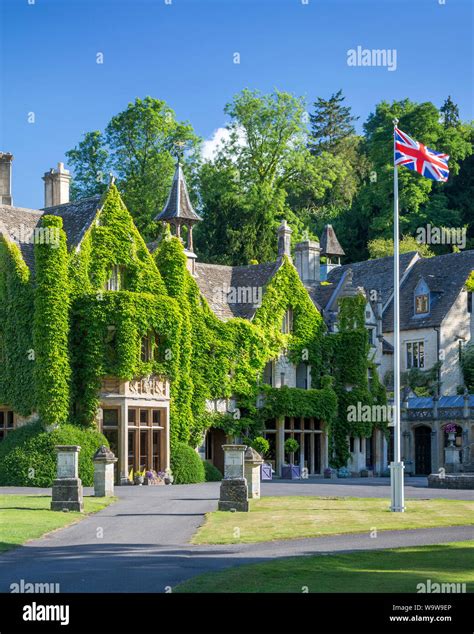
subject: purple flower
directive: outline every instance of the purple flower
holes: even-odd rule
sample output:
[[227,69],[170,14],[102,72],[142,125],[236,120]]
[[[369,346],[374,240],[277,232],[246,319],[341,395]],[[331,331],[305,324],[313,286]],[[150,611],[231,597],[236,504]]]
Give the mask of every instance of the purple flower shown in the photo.
[[453,423],[449,423],[449,424],[445,426],[445,432],[448,433],[456,433],[457,431],[457,426]]

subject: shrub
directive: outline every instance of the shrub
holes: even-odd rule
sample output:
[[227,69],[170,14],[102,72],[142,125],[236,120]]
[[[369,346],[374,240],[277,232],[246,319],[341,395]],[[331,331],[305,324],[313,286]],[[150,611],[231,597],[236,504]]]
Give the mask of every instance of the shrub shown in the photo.
[[251,444],[252,448],[263,457],[268,453],[270,447],[269,442],[268,440],[261,436],[259,436],[254,439]]
[[210,482],[221,481],[223,477],[221,472],[211,463],[207,461],[203,461],[205,473],[205,481]]
[[83,428],[69,424],[63,425],[51,431],[47,431],[39,421],[18,428],[8,433],[6,437],[0,444],[0,486],[26,486],[51,487],[56,475],[57,455],[55,449],[55,445],[79,445],[81,449],[79,456],[79,475],[84,486],[92,486],[94,469],[92,458],[99,447],[104,444],[108,446],[107,440],[98,430],[90,428]]
[[284,444],[285,452],[288,454],[296,452],[299,448],[299,442],[292,438],[288,438],[285,442]]
[[195,450],[185,443],[179,442],[173,446],[171,454],[171,468],[174,478],[174,484],[182,484],[199,483],[205,481],[205,468],[203,462]]

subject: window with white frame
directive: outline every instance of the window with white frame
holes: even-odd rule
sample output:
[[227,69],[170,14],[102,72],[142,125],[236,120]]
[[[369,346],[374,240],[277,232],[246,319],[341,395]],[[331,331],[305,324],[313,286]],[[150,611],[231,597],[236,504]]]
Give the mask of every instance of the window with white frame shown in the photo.
[[106,290],[111,291],[121,291],[124,287],[124,276],[125,270],[123,266],[117,265],[113,265],[110,275],[106,283]]
[[406,365],[407,369],[416,368],[422,369],[425,367],[424,348],[424,341],[414,341],[406,343]]
[[293,332],[293,311],[290,307],[285,313],[284,318],[283,316],[282,327],[281,332],[284,334],[289,334]]

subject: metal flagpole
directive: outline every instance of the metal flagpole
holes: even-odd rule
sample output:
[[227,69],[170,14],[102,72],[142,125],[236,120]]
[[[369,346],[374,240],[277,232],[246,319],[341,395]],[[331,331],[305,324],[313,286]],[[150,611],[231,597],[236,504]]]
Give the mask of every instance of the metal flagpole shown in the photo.
[[400,315],[399,262],[399,211],[398,188],[398,168],[395,164],[395,129],[398,123],[398,119],[393,119],[394,129],[394,405],[393,409],[394,433],[394,459],[390,466],[391,478],[391,504],[390,511],[395,512],[405,512],[404,495],[404,465],[401,461],[400,405]]

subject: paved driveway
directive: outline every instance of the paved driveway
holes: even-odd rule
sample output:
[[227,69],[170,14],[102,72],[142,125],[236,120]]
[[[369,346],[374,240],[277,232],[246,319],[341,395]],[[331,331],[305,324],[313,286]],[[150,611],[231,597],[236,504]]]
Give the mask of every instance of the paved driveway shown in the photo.
[[[368,534],[325,537],[254,544],[240,544],[225,546],[194,546],[189,544],[190,539],[203,520],[205,513],[216,509],[220,483],[207,484],[164,487],[121,487],[116,489],[119,499],[117,503],[71,526],[29,543],[0,557],[0,592],[8,592],[10,584],[23,579],[27,582],[58,582],[62,592],[165,592],[183,580],[206,571],[217,570],[233,565],[258,562],[277,557],[437,543],[474,538],[472,527],[443,528],[380,532],[377,539],[371,539]],[[272,482],[263,484],[263,495],[318,495],[383,496],[389,493],[386,480],[348,483],[321,480],[300,482]],[[472,500],[472,492],[430,490],[422,487],[421,481],[407,487],[407,497],[449,497]],[[18,493],[18,489],[0,489],[0,493],[7,492]],[[22,491],[40,493],[48,490],[31,489]]]

